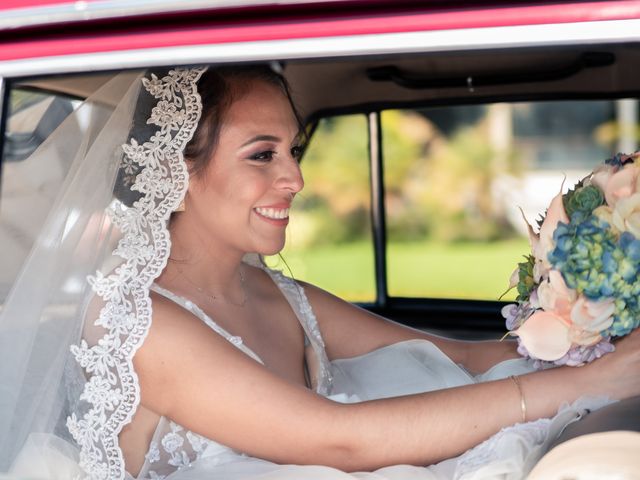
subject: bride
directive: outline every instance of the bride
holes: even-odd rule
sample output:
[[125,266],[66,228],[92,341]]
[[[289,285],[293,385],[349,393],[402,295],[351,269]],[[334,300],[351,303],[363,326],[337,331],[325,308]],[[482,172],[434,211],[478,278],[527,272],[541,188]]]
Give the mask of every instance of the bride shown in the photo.
[[[90,478],[197,479],[368,479],[523,478],[566,424],[577,419],[587,409],[640,394],[640,335],[637,331],[619,342],[615,352],[582,368],[561,367],[537,372],[517,354],[513,342],[464,342],[438,337],[393,323],[344,301],[312,285],[291,279],[265,266],[260,258],[282,250],[292,202],[304,184],[298,162],[305,138],[284,79],[266,67],[176,69],[137,77],[125,73],[105,86],[93,100],[101,109],[90,137],[76,153],[65,186],[3,311],[0,337],[18,363],[0,370],[2,392],[12,392],[0,404],[0,469],[31,478],[68,478],[77,474]],[[75,291],[67,285],[85,273],[91,275]],[[73,308],[50,310],[60,304],[58,287]],[[45,298],[37,307],[27,292],[29,288]],[[49,141],[33,157],[52,154]],[[31,283],[49,273],[47,286]],[[68,139],[64,124],[55,135]],[[122,145],[117,156],[106,145]],[[27,335],[31,342],[26,350],[21,335]]]

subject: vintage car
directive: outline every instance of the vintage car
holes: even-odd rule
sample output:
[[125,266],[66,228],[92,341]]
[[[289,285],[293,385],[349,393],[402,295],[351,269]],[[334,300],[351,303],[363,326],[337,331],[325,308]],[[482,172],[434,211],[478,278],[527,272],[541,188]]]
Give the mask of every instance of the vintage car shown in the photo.
[[[84,98],[92,94],[116,72],[174,65],[266,63],[284,74],[290,84],[310,137],[301,165],[307,181],[298,216],[292,220],[289,248],[274,263],[284,262],[293,276],[313,282],[371,310],[408,325],[461,338],[500,338],[506,331],[500,311],[506,302],[499,299],[518,260],[529,248],[518,206],[532,224],[566,179],[571,185],[616,151],[635,151],[639,142],[638,109],[640,50],[640,1],[465,1],[255,0],[123,2],[23,0],[4,2],[0,9],[0,99],[2,103],[2,171],[0,197],[0,241],[1,247],[0,304],[11,287],[57,192],[65,165],[39,166],[39,175],[22,162]],[[639,421],[632,422],[630,410],[608,429],[638,430]],[[585,431],[607,428],[594,424]],[[33,110],[42,113],[34,123]]]

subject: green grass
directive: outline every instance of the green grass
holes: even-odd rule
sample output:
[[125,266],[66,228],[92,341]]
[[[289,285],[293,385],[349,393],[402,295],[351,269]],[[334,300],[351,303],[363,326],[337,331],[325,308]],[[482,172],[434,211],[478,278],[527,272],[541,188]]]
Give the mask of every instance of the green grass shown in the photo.
[[[516,265],[529,250],[527,239],[519,239],[486,243],[470,243],[450,244],[431,242],[396,243],[388,246],[387,261],[389,294],[395,296],[496,300],[505,291],[510,276]],[[373,256],[371,243],[360,242],[348,244],[313,248],[295,251],[287,249],[282,254],[295,278],[302,279],[326,289],[346,299],[354,301],[371,301],[375,298]],[[510,300],[516,297],[513,290],[503,298]],[[270,261],[270,265],[281,263],[277,258]]]

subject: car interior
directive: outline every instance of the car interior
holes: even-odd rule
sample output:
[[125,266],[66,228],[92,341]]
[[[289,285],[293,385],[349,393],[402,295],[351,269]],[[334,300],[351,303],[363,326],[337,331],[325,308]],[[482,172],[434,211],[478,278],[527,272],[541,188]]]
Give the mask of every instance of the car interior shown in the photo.
[[[581,101],[605,101],[614,103],[624,99],[636,99],[640,91],[636,68],[640,61],[640,46],[635,43],[594,43],[539,47],[522,46],[488,50],[471,48],[460,51],[343,56],[288,60],[275,59],[269,64],[285,76],[310,134],[310,147],[324,120],[359,114],[363,119],[363,144],[366,149],[366,173],[363,177],[369,196],[366,242],[370,245],[371,286],[368,296],[352,298],[365,308],[410,326],[457,338],[470,339],[498,339],[507,332],[500,311],[507,302],[499,299],[500,290],[493,298],[456,297],[447,295],[405,294],[390,287],[388,212],[392,208],[385,176],[384,112],[399,110],[419,111],[447,107],[471,108],[502,104],[527,104]],[[45,184],[33,189],[28,180],[33,167],[21,163],[83,98],[88,97],[118,72],[88,73],[9,79],[7,91],[9,95],[19,91],[35,95],[10,110],[4,142],[0,231],[0,241],[9,252],[4,257],[12,260],[3,269],[0,291],[3,299],[28,252],[38,225],[45,218],[50,202],[34,199],[49,187]],[[582,423],[579,431],[569,431],[558,443],[580,433],[604,429],[612,417],[604,412],[590,423]],[[20,195],[34,196],[32,214],[27,219],[11,213]],[[636,400],[623,406],[625,426],[640,425]],[[28,108],[39,108],[43,112],[38,125],[21,124],[20,112]],[[344,263],[342,256],[333,268],[359,269]],[[313,160],[303,155],[302,166]],[[563,165],[555,165],[553,169],[562,171]],[[424,269],[421,274],[428,277],[430,270]],[[504,277],[505,288],[509,280],[508,273]],[[519,259],[510,259],[514,268]]]
[[[382,111],[393,109],[414,109],[448,106],[474,106],[501,102],[531,102],[565,100],[612,100],[637,96],[638,86],[634,67],[640,59],[640,50],[637,45],[623,43],[600,45],[582,45],[437,53],[380,55],[271,62],[274,68],[281,70],[289,82],[297,105],[313,135],[313,128],[321,119],[341,115],[364,114],[372,123]],[[493,338],[504,333],[503,321],[499,313],[504,301],[481,299],[422,298],[390,295],[386,284],[384,179],[374,165],[381,164],[383,149],[375,145],[382,138],[368,131],[369,160],[372,173],[367,181],[372,192],[371,223],[375,270],[375,298],[360,302],[363,306],[395,320],[417,327],[466,338]],[[16,80],[13,87],[31,91],[54,92],[72,99],[81,99],[89,95],[110,78],[111,72]],[[27,151],[38,143],[34,138],[9,131],[5,149]],[[47,106],[49,115],[61,116],[70,108],[55,103]],[[47,120],[43,118],[39,130],[48,130]],[[6,152],[6,158],[10,163],[12,152]]]

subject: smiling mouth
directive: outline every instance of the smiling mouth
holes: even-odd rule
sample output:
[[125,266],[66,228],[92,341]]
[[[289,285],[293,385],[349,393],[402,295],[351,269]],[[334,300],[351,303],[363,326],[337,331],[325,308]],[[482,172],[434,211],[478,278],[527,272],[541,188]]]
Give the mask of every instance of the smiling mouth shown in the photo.
[[268,208],[256,207],[254,210],[259,214],[264,217],[275,220],[281,220],[289,218],[289,208],[285,208],[281,209],[277,208]]

